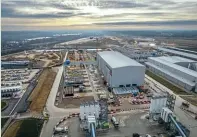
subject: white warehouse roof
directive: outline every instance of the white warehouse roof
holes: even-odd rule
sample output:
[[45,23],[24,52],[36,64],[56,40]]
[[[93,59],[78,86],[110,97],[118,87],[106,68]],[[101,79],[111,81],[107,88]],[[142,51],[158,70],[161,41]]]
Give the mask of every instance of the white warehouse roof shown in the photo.
[[[181,66],[173,63],[169,61],[162,59],[162,57],[149,57],[149,59],[154,60],[166,65],[167,66],[169,66],[175,69],[179,70],[188,74],[192,76],[197,77],[197,72],[189,69]],[[169,59],[171,58],[170,56]]]
[[171,57],[167,56],[163,56],[159,57],[156,57],[162,60],[164,60],[170,62],[174,64],[175,63],[185,62],[190,63],[195,63],[196,61],[189,59],[184,58],[177,56],[169,56]]
[[99,52],[97,53],[101,56],[100,57],[104,59],[111,68],[116,68],[130,66],[144,66],[134,60],[118,52],[114,51],[102,51],[104,52]]
[[164,48],[160,47],[158,47],[158,49],[163,51],[175,54],[179,55],[190,58],[195,59],[197,59],[197,55],[189,53],[178,51],[171,49]]
[[169,47],[167,48],[180,51],[192,53],[196,54],[197,52],[195,51],[188,50],[174,47]]
[[156,68],[156,69],[161,71],[164,72],[164,73],[169,75],[181,81],[182,81],[187,84],[191,86],[195,86],[195,83],[181,77],[171,72],[166,69],[161,68],[151,63],[147,62],[144,63],[154,68]]

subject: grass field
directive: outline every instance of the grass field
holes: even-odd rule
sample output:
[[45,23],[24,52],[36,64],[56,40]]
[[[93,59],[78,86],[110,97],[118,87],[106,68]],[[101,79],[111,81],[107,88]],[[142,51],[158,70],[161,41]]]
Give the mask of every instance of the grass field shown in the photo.
[[1,102],[1,109],[5,107],[6,106],[6,102],[2,101]]
[[9,118],[1,118],[1,128],[2,128],[8,119]]
[[47,100],[49,94],[51,90],[54,80],[56,76],[56,72],[54,72],[51,68],[48,68],[44,69],[40,77],[39,77],[37,86],[35,88],[29,98],[29,101],[31,101],[30,108],[30,110],[36,112],[40,113],[42,112]]
[[15,137],[39,137],[42,127],[44,121],[43,120],[33,119],[26,119],[25,121],[24,119]]
[[27,119],[14,122],[6,131],[3,136],[4,137],[39,137],[42,127],[42,126],[44,122],[44,120],[35,119],[31,118],[32,119]]
[[18,121],[14,122],[11,126],[8,127],[3,136],[4,137],[15,137],[19,129],[21,124],[22,124],[22,121]]
[[148,70],[146,70],[146,74],[152,78],[157,81],[171,90],[176,94],[185,95],[189,94],[188,93],[176,86],[169,82],[163,78],[157,75],[156,75],[150,71]]

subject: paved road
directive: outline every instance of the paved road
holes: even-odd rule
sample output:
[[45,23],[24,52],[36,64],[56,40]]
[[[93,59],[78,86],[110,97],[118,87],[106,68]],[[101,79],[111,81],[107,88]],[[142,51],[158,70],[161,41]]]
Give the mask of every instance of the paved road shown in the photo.
[[94,86],[92,77],[90,76],[90,72],[88,68],[85,66],[86,72],[88,75],[89,82],[92,89],[93,97],[94,95],[94,100],[97,101],[99,100],[98,95],[96,93]]
[[[67,116],[72,113],[78,113],[79,111],[79,109],[78,108],[74,109],[69,109],[57,108],[54,104],[57,92],[58,92],[59,85],[61,80],[61,76],[63,75],[63,71],[64,67],[62,66],[58,67],[57,66],[58,71],[54,82],[50,93],[46,104],[47,112],[49,113],[50,117],[47,123],[45,123],[41,132],[41,137],[52,137],[53,131],[54,126],[64,117]],[[67,52],[66,55],[67,57]],[[65,56],[65,58],[64,61],[66,58]]]
[[[197,133],[197,120],[196,120],[187,112],[185,112],[182,110],[180,108],[181,105],[185,100],[180,97],[180,96],[173,93],[173,91],[172,91],[166,87],[161,84],[150,77],[146,75],[145,81],[149,83],[149,86],[152,86],[150,87],[155,88],[155,84],[160,88],[165,91],[169,92],[171,94],[175,95],[176,97],[175,107],[174,112],[176,115],[179,121],[181,121],[188,129],[189,127],[191,134],[190,132],[190,137],[196,137]],[[190,105],[190,109],[192,109],[192,110],[197,112],[197,107],[191,104]]]

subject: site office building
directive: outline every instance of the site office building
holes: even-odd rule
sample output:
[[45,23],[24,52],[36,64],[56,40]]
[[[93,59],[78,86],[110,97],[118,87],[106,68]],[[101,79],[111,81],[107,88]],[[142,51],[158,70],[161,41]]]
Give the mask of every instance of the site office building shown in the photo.
[[121,87],[126,86],[124,87],[135,86],[141,86],[144,84],[145,70],[145,66],[129,58],[118,52],[114,51],[101,51],[103,52],[98,52],[97,57],[97,63],[99,71],[103,73],[104,78],[108,84],[108,86],[112,88],[117,87]]

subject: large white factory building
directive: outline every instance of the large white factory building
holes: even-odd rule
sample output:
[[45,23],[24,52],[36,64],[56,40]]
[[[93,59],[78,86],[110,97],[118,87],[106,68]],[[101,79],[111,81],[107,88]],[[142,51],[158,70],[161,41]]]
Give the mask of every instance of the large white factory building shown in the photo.
[[104,77],[104,78],[108,84],[109,87],[121,87],[126,86],[124,87],[136,86],[140,86],[144,84],[145,70],[145,66],[142,65],[134,60],[131,59],[118,52],[112,51],[104,51],[102,52],[98,52],[97,57],[97,63],[99,70],[103,73]]
[[148,58],[148,62],[145,63],[148,69],[155,73],[164,77],[170,81],[182,87],[187,90],[191,90],[190,91],[195,89],[196,93],[197,91],[196,85],[197,81],[197,72],[193,70],[192,71],[192,67],[195,67],[196,61],[176,56],[163,56],[161,57],[150,57]]

